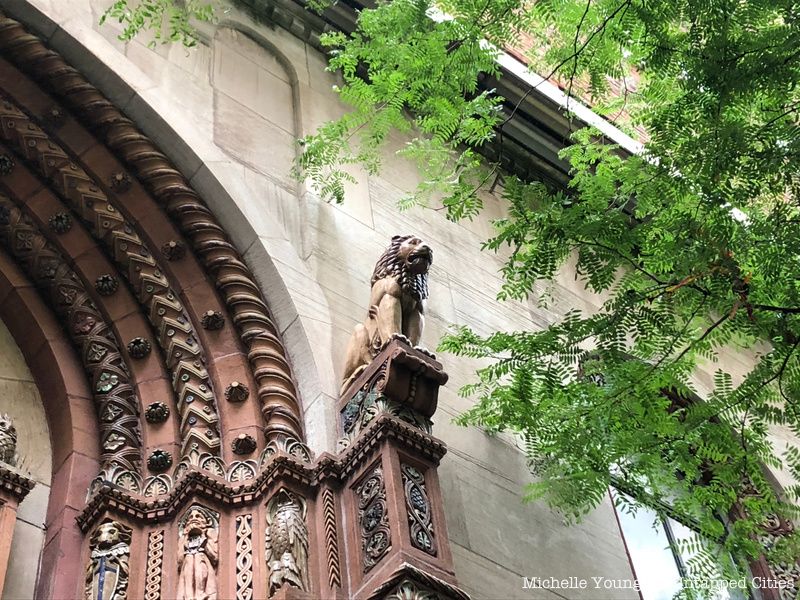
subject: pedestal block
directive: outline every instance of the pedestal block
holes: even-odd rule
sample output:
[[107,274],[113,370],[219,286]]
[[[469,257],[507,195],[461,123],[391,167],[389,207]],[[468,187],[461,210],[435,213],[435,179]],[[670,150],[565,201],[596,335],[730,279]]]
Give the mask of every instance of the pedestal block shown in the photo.
[[344,522],[348,523],[345,539],[347,578],[350,584],[349,597],[360,599],[419,598],[462,599],[468,596],[457,588],[447,533],[437,467],[446,450],[444,444],[431,435],[431,418],[436,411],[439,387],[448,381],[441,364],[428,352],[411,346],[400,337],[393,338],[344,393],[339,406],[341,434],[339,462],[348,468],[343,475],[339,496]]

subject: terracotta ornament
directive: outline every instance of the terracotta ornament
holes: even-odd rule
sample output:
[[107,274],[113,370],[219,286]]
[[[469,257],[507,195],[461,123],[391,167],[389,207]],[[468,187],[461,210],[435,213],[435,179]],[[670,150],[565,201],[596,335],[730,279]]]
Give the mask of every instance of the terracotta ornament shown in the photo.
[[424,476],[420,471],[411,465],[401,464],[402,480],[405,492],[406,508],[408,517],[411,543],[415,547],[431,555],[436,556],[436,545],[434,536],[430,503],[428,497]]
[[236,600],[252,600],[253,596],[253,582],[252,529],[252,514],[236,516],[236,585],[237,593]]
[[126,600],[129,574],[129,565],[131,530],[121,523],[114,521],[106,521],[98,526],[90,539],[90,560],[86,571],[85,590],[85,600]]
[[147,565],[145,583],[145,600],[161,600],[161,589],[163,560],[164,538],[164,530],[150,532],[148,536]]
[[386,492],[382,468],[376,467],[369,476],[355,491],[358,498],[358,512],[362,553],[363,569],[365,573],[373,568],[391,549],[391,535],[386,498]]
[[308,534],[305,522],[306,512],[306,505],[304,500],[295,494],[285,489],[280,489],[267,504],[266,554],[269,571],[269,587],[270,595],[285,585],[293,586],[304,591],[308,591]]
[[337,587],[341,587],[341,575],[339,559],[339,546],[336,519],[336,509],[334,495],[331,489],[329,488],[324,490],[322,497],[323,501],[323,508],[325,543],[327,564],[328,568],[328,583],[331,588]]
[[405,336],[412,345],[417,345],[421,339],[424,323],[423,313],[428,292],[427,279],[433,256],[431,248],[418,237],[410,235],[393,237],[389,247],[378,260],[371,279],[371,291],[367,320],[355,327],[347,349],[343,376],[342,393],[377,355],[385,344],[395,335]]
[[217,577],[216,570],[218,562],[218,515],[211,510],[195,505],[189,509],[179,525],[178,568],[178,579],[177,600],[217,600]]

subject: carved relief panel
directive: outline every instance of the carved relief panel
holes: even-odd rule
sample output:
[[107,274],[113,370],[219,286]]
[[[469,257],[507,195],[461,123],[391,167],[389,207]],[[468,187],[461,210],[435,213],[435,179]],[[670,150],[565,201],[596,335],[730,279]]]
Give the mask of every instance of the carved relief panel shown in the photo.
[[217,585],[219,514],[212,510],[199,505],[192,505],[179,521],[178,536],[178,571],[177,600],[217,600]]
[[266,528],[266,559],[268,570],[268,587],[270,597],[283,586],[291,586],[305,591],[309,591],[308,557],[309,543],[306,523],[307,507],[305,500],[300,496],[284,488],[278,491],[267,503]]
[[432,509],[429,499],[425,482],[424,474],[414,467],[407,464],[401,464],[401,474],[404,491],[411,543],[415,547],[435,557],[437,552],[432,520]]
[[358,505],[358,520],[362,551],[363,569],[365,573],[372,569],[387,553],[391,547],[391,536],[386,499],[386,491],[383,472],[381,466],[376,466],[363,482],[355,489]]
[[90,554],[89,561],[86,571],[84,594],[85,600],[127,600],[128,596],[129,564],[131,536],[131,529],[116,521],[108,520],[99,525],[90,536]]

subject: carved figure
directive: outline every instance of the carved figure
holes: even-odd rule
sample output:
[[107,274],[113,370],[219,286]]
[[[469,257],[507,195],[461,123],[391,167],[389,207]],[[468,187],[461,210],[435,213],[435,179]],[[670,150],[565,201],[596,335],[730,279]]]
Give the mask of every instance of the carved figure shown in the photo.
[[349,342],[346,355],[342,388],[342,393],[380,351],[384,344],[396,335],[405,336],[413,346],[419,343],[423,331],[425,300],[428,295],[427,277],[433,258],[432,249],[418,237],[410,235],[392,237],[390,246],[377,261],[371,280],[371,291],[368,315],[364,323],[356,326]]
[[86,572],[84,596],[86,600],[126,600],[129,571],[129,561],[131,534],[131,530],[120,523],[113,521],[106,521],[98,526],[90,538],[90,560]]
[[16,465],[16,458],[17,433],[12,420],[8,414],[0,414],[0,461],[10,465]]
[[266,557],[269,570],[269,596],[286,584],[308,591],[308,532],[305,524],[306,504],[302,498],[285,489],[281,489],[269,502],[267,506]]
[[177,600],[217,600],[216,568],[218,561],[218,522],[212,512],[199,506],[193,506],[187,513],[179,530],[178,569],[179,576],[178,581]]

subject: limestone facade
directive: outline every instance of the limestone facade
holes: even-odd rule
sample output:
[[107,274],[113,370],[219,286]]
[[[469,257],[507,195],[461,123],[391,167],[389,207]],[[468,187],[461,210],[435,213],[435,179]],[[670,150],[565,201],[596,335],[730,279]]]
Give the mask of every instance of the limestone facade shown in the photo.
[[[309,187],[292,179],[289,172],[299,149],[296,140],[345,110],[332,90],[338,78],[325,70],[325,57],[301,37],[274,23],[260,22],[233,6],[219,12],[219,22],[201,28],[202,42],[191,51],[176,45],[148,47],[146,38],[123,43],[114,24],[98,25],[106,0],[0,0],[0,8],[25,24],[77,69],[161,149],[207,204],[255,277],[285,347],[296,385],[307,444],[315,455],[336,452],[339,393],[344,351],[353,326],[365,316],[373,265],[393,234],[415,233],[435,248],[423,345],[432,349],[451,325],[468,325],[480,333],[501,329],[538,329],[558,320],[568,308],[594,310],[602,299],[589,295],[567,271],[548,291],[552,300],[546,309],[531,302],[496,302],[504,256],[480,251],[481,242],[491,235],[490,221],[505,214],[499,196],[486,194],[484,211],[477,220],[452,223],[435,207],[398,211],[397,202],[418,181],[416,170],[392,154],[405,142],[397,136],[387,150],[380,176],[353,169],[357,183],[348,186],[342,206],[322,202]],[[471,379],[478,364],[467,359],[439,356],[451,379],[440,391],[433,431],[449,448],[437,471],[453,564],[459,587],[473,598],[596,598],[596,590],[547,591],[523,589],[523,577],[602,577],[629,581],[635,577],[609,500],[579,525],[567,527],[545,506],[522,502],[523,489],[530,476],[523,456],[510,436],[491,437],[479,429],[455,426],[451,420],[471,404],[456,391]],[[20,456],[38,484],[20,507],[9,572],[25,573],[5,590],[4,598],[31,597],[36,575],[28,565],[36,563],[45,535],[43,526],[52,471],[60,457],[55,439],[52,447],[41,399],[53,391],[36,386],[18,347],[24,344],[0,326],[0,412],[13,413],[20,433]],[[219,340],[198,327],[198,334],[213,354],[208,376],[219,403],[230,376],[248,362],[234,334]],[[194,262],[185,272],[167,274],[190,315],[201,315],[209,306],[226,314],[222,301]],[[142,398],[171,398],[170,376],[155,362],[133,363],[133,385]],[[223,458],[235,459],[228,448],[238,435],[251,435],[265,448],[255,423],[261,416],[256,404],[234,419],[222,413]],[[105,314],[125,344],[136,331],[149,330],[144,317],[120,308],[118,314]],[[166,444],[182,426],[173,413],[165,423],[170,435],[143,429],[145,457]],[[147,243],[160,239],[162,225],[144,209],[132,208]],[[251,523],[242,515],[231,528],[215,533],[222,549],[226,535],[246,536]],[[85,502],[71,497],[62,514],[47,518],[74,521]],[[221,527],[218,513],[204,508],[205,530]],[[610,590],[605,598],[637,598],[633,590]],[[75,267],[81,277],[100,272],[88,263]],[[698,385],[710,387],[712,368],[699,376]],[[729,359],[744,371],[748,359],[740,354]],[[150,530],[148,542],[158,549],[158,528]],[[92,410],[84,388],[80,410]],[[251,398],[258,383],[245,377]],[[176,464],[183,449],[170,445]],[[88,481],[75,482],[85,493]]]

